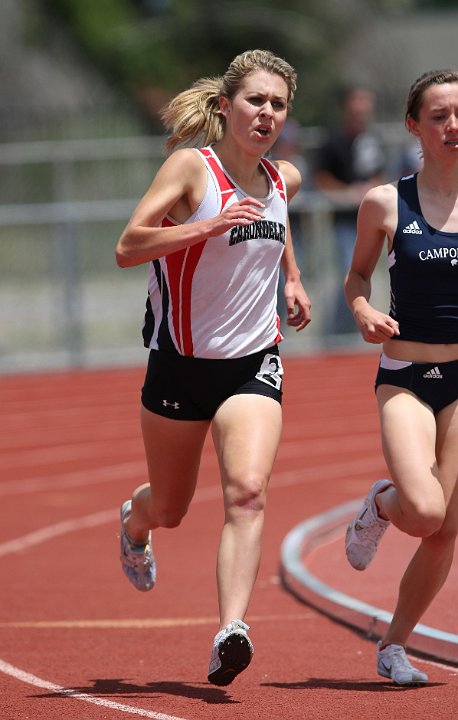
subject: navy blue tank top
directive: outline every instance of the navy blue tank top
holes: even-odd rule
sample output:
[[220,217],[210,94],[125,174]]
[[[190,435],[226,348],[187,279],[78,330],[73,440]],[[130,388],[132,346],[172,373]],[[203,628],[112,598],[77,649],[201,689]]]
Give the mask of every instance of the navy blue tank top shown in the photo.
[[390,316],[399,322],[400,335],[392,338],[429,343],[458,343],[458,233],[443,232],[430,227],[422,215],[417,190],[417,175],[411,175],[400,179],[398,183],[398,223],[393,242],[393,246],[388,258],[391,287]]

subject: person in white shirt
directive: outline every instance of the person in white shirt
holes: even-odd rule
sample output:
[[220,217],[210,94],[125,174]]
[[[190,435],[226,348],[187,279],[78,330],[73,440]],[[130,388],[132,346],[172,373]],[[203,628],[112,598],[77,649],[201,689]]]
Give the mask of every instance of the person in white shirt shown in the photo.
[[286,120],[296,87],[296,72],[286,61],[266,50],[249,50],[236,57],[222,77],[201,79],[170,102],[161,116],[171,134],[166,147],[170,152],[116,244],[116,259],[121,268],[150,263],[149,287],[143,337],[150,354],[142,395],[141,422],[150,482],[139,487],[121,507],[121,561],[124,572],[137,590],[151,590],[157,575],[151,544],[151,530],[178,526],[188,509],[195,491],[202,449],[209,428],[219,462],[225,515],[217,559],[217,582],[221,625],[213,642],[208,678],[212,684],[226,686],[250,663],[253,651],[244,620],[260,562],[266,491],[280,439],[282,418],[281,407],[283,370],[278,348],[282,338],[275,306],[280,266],[284,272],[288,323],[300,331],[310,322],[310,302],[302,286],[289,231],[287,202],[299,188],[302,176],[291,162],[266,160]]

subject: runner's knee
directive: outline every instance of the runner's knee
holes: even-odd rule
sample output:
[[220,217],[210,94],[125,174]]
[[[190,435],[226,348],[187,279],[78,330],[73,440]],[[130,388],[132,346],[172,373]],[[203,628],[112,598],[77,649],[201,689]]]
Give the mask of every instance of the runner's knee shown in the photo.
[[408,531],[410,535],[417,537],[425,538],[439,532],[443,525],[445,517],[445,503],[429,504],[422,499],[420,499],[414,503],[411,503],[406,515],[409,522],[409,527]]
[[225,503],[227,511],[234,514],[260,512],[264,511],[265,505],[265,491],[266,483],[263,477],[254,474],[242,481],[232,484],[226,489],[225,496]]

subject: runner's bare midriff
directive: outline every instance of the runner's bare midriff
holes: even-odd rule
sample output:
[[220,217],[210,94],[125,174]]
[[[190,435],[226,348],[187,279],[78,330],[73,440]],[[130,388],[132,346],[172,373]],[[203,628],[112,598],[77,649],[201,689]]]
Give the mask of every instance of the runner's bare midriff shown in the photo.
[[416,362],[446,362],[458,360],[458,343],[445,344],[434,344],[402,340],[397,340],[389,339],[384,344],[383,348],[386,355],[393,359]]

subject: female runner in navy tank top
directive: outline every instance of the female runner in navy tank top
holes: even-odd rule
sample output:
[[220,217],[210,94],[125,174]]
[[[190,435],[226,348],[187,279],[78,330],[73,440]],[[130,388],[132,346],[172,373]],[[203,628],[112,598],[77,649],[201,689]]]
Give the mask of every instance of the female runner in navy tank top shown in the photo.
[[[373,485],[358,514],[349,526],[346,537],[346,551],[349,562],[358,570],[364,570],[374,557],[379,542],[390,522],[407,534],[420,538],[419,546],[402,579],[392,621],[377,648],[378,673],[401,685],[421,685],[428,682],[427,674],[410,664],[404,650],[410,634],[445,582],[451,566],[458,526],[458,106],[458,70],[426,72],[412,85],[407,102],[406,126],[421,144],[422,167],[417,174],[370,190],[362,201],[358,218],[358,229],[352,264],[345,282],[346,297],[364,341],[384,345],[376,381],[376,394],[380,417],[383,451],[391,479],[379,480]],[[391,294],[389,314],[381,313],[369,303],[371,277],[387,238]]]

